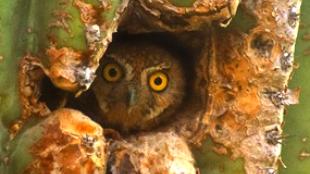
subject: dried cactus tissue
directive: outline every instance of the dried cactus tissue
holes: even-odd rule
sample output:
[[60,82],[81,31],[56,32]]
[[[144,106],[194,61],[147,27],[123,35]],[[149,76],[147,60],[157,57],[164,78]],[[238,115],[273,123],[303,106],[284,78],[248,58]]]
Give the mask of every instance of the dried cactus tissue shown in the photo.
[[[287,151],[282,149],[284,140],[290,136],[283,130],[286,124],[285,110],[287,106],[299,104],[300,88],[291,88],[288,84],[297,65],[294,61],[296,40],[300,26],[300,16],[301,0],[44,0],[9,0],[0,0],[0,174],[152,174],[272,174],[281,173],[285,163],[281,156]],[[309,149],[303,149],[297,160],[307,160]],[[304,137],[301,142],[306,143],[308,137]]]

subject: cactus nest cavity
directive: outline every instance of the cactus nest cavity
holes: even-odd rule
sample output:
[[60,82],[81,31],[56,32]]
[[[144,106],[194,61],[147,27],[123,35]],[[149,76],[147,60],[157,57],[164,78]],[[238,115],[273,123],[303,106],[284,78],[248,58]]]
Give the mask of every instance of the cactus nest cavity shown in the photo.
[[[287,84],[291,73],[294,68],[294,48],[299,19],[300,0],[202,0],[190,1],[155,0],[151,1],[141,0],[110,0],[106,1],[84,0],[58,0],[42,2],[38,0],[23,2],[14,0],[6,5],[6,9],[21,9],[25,5],[29,19],[20,24],[20,34],[15,24],[13,29],[24,41],[15,45],[20,51],[11,53],[14,43],[8,43],[6,54],[0,53],[0,68],[1,74],[4,66],[14,67],[16,74],[4,73],[0,83],[1,90],[7,88],[16,92],[4,95],[0,92],[1,118],[1,138],[0,169],[6,173],[109,173],[114,174],[131,173],[194,174],[198,171],[190,149],[201,145],[206,138],[212,139],[220,148],[222,153],[229,155],[234,159],[243,158],[245,171],[250,174],[268,174],[275,173],[281,160],[281,151],[283,116],[285,106],[298,103],[299,89],[288,89]],[[190,57],[186,61],[190,79],[187,99],[184,106],[177,111],[174,120],[169,120],[157,127],[146,132],[133,132],[124,134],[116,129],[111,129],[93,121],[86,113],[94,107],[78,108],[77,101],[83,99],[94,79],[99,63],[110,43],[116,39],[121,40],[129,37],[149,37],[164,40],[169,45],[180,45]],[[9,16],[0,16],[2,23],[8,22]],[[12,83],[4,85],[5,80],[17,77]],[[8,97],[12,98],[8,105],[4,106],[1,102],[8,101]],[[8,34],[12,28],[4,28]],[[4,39],[1,34],[1,45]]]

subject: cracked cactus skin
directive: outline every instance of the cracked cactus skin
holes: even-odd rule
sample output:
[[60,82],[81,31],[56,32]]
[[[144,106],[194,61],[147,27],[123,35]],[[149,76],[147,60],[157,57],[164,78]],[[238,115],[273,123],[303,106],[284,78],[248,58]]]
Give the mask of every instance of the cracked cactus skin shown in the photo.
[[[38,117],[34,119],[31,112],[27,117],[22,116],[26,107],[20,97],[24,90],[18,88],[22,86],[19,80],[24,81],[21,79],[20,64],[22,59],[30,55],[35,58],[38,64],[50,78],[54,85],[64,90],[77,92],[75,91],[86,89],[92,80],[92,76],[105,49],[111,40],[112,34],[116,29],[120,15],[127,4],[127,0],[99,1],[58,0],[44,1],[35,0],[27,1],[18,0],[6,1],[1,0],[0,3],[1,8],[0,13],[0,28],[1,32],[0,37],[0,78],[0,116],[1,120],[0,125],[0,173],[6,174],[15,173],[32,173],[29,167],[36,159],[34,153],[30,151],[31,147],[37,144],[39,140],[45,137],[43,125],[47,124],[48,120],[38,124],[42,120]],[[104,153],[95,148],[95,152],[100,151],[101,155],[100,159],[95,159],[92,157],[84,157],[90,161],[85,164],[79,169],[72,167],[70,169],[86,173],[95,173],[95,170],[104,174],[105,160]],[[94,133],[98,138],[100,148],[104,148],[104,142],[102,130]],[[103,129],[90,120],[83,119],[84,124],[100,129]],[[72,111],[73,117],[84,118],[80,113]],[[68,150],[79,152],[73,149],[81,146],[79,142],[75,142],[75,147]],[[95,20],[93,15],[100,16],[101,23]],[[88,132],[86,130],[79,132],[81,136],[85,136]],[[84,149],[79,150],[82,155],[88,152]],[[73,135],[78,134],[76,130],[72,130]],[[24,126],[17,136],[16,131],[21,129]],[[59,72],[52,71],[58,67]],[[57,119],[49,121],[56,123]],[[12,134],[12,129],[16,129],[14,134]],[[47,109],[45,114],[51,113]],[[70,125],[71,123],[66,122],[63,124]],[[71,135],[63,135],[68,137],[69,140]],[[88,74],[85,74],[85,69],[87,69]],[[49,116],[58,118],[52,114]],[[63,165],[67,165],[63,160]]]
[[110,145],[110,149],[112,156],[110,159],[110,171],[114,174],[120,174],[124,173],[139,174],[161,173],[168,174],[180,174],[184,173],[189,174],[196,174],[197,172],[194,166],[194,160],[192,156],[191,152],[187,145],[185,141],[173,133],[157,132],[154,134],[147,134],[135,136],[131,137],[125,141],[115,141]]
[[[36,85],[29,84],[47,75],[55,87],[77,94],[77,96],[88,89],[94,79],[94,73],[99,65],[99,61],[112,39],[112,33],[116,32],[122,20],[120,28],[130,33],[161,32],[184,32],[200,30],[205,33],[199,39],[204,41],[204,51],[198,57],[200,65],[197,75],[201,81],[208,81],[208,85],[200,85],[198,90],[210,93],[202,92],[202,104],[209,109],[207,112],[201,111],[200,116],[190,120],[186,119],[162,130],[166,132],[173,132],[173,138],[183,146],[186,158],[179,161],[181,165],[185,163],[190,174],[195,172],[192,156],[184,141],[189,144],[200,144],[208,134],[219,147],[207,147],[206,150],[196,152],[196,161],[201,168],[201,173],[221,173],[228,174],[244,172],[244,165],[247,173],[269,174],[276,172],[280,160],[281,141],[284,105],[295,104],[298,91],[286,89],[288,78],[293,68],[292,57],[298,24],[299,0],[268,0],[264,1],[240,0],[156,0],[152,1],[136,0],[50,0],[46,1],[38,0],[0,0],[0,162],[0,173],[8,174],[15,173],[36,173],[42,169],[57,173],[105,173],[107,162],[104,129],[79,111],[69,109],[51,110],[45,105],[37,101],[35,93]],[[121,160],[123,151],[133,154],[131,161],[139,160],[135,153],[148,154],[148,151],[137,145],[138,141],[134,138],[114,143],[122,148],[116,150],[110,147]],[[242,30],[243,22],[235,22],[231,19],[242,20],[244,19],[235,17],[239,3],[254,24],[248,31]],[[212,155],[211,150],[223,154],[231,153],[233,158],[242,158],[233,164],[222,160],[228,158]],[[136,14],[147,22],[144,26],[137,23],[137,17],[128,23],[131,14]],[[140,137],[144,141],[150,142],[162,135],[155,132],[148,137]],[[27,72],[30,70],[38,70],[37,77]],[[122,170],[122,163],[115,163],[121,167],[115,169],[115,174]],[[219,162],[212,167],[208,161]],[[45,145],[46,141],[57,142]],[[241,87],[248,88],[243,93]],[[215,170],[216,165],[223,167]],[[180,158],[172,154],[172,158]],[[141,164],[135,164],[142,169]],[[228,27],[223,29],[217,26]],[[247,80],[253,77],[252,82]],[[251,118],[257,116],[257,120]]]

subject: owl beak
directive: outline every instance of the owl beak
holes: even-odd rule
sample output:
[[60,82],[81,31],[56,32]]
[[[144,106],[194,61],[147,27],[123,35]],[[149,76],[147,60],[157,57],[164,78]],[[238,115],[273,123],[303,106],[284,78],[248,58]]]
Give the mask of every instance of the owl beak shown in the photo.
[[137,92],[135,88],[130,86],[128,89],[128,104],[130,107],[134,106],[137,102]]

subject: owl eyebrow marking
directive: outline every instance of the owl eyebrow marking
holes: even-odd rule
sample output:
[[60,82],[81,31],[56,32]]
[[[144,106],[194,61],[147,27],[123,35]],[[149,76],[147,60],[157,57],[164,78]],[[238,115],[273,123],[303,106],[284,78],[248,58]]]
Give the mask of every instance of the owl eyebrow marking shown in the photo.
[[141,83],[142,85],[146,85],[146,80],[144,79],[147,79],[148,74],[153,72],[156,71],[162,70],[166,70],[171,68],[171,63],[167,64],[168,63],[160,63],[162,64],[152,66],[150,67],[145,68],[141,73]]
[[168,63],[162,63],[157,65],[149,67],[148,67],[143,70],[143,72],[149,72],[161,70],[166,70],[171,68],[171,63],[167,64]]
[[112,59],[112,60],[117,62],[118,64],[122,65],[127,63],[125,59],[119,59],[116,55],[112,54],[105,55],[106,58]]

